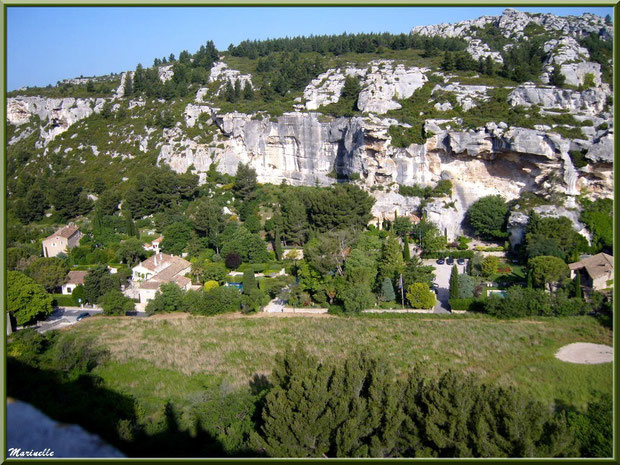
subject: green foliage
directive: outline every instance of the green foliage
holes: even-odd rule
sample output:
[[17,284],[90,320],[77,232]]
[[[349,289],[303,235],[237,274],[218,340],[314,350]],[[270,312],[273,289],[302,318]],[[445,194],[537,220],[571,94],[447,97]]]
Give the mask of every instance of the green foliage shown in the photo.
[[118,244],[117,255],[118,259],[121,263],[125,263],[131,266],[134,266],[146,258],[147,254],[143,247],[143,243],[137,238],[130,238]]
[[393,282],[402,272],[404,268],[404,262],[399,242],[395,237],[387,237],[383,244],[381,258],[379,261],[378,272],[380,277],[389,279]]
[[460,296],[460,288],[458,268],[456,264],[452,268],[449,283],[449,293],[450,299],[459,298]]
[[581,299],[569,298],[565,292],[561,291],[557,291],[555,295],[551,295],[541,289],[525,288],[514,286],[508,289],[504,298],[495,294],[489,296],[484,303],[485,311],[489,314],[501,318],[518,318],[534,316],[560,316],[579,315],[587,313],[590,309],[586,303]]
[[488,278],[496,274],[500,265],[500,259],[496,256],[488,255],[490,256],[485,256],[480,265],[481,275]]
[[592,32],[590,35],[579,41],[581,46],[585,47],[588,50],[591,60],[600,64],[604,82],[612,84],[613,68],[609,61],[609,60],[613,58],[613,40],[609,39],[602,39],[596,32]]
[[467,298],[449,299],[449,303],[451,310],[462,310],[472,312],[483,312],[485,309],[484,303],[486,299],[480,299],[472,297]]
[[183,303],[185,309],[193,314],[204,315],[213,315],[239,311],[241,304],[241,293],[234,287],[221,286],[207,292],[199,291],[188,291],[185,295]]
[[414,255],[406,264],[403,273],[403,283],[406,290],[411,285],[415,283],[425,283],[429,288],[434,280],[434,266],[425,266],[420,258]]
[[221,249],[221,255],[225,257],[232,253],[237,253],[243,262],[256,263],[260,263],[270,260],[270,255],[263,239],[257,234],[249,232],[243,225],[234,231],[229,238],[223,240],[224,243]]
[[384,278],[382,282],[381,289],[381,300],[385,302],[390,302],[395,300],[396,298],[392,281],[388,278]]
[[580,254],[588,250],[588,244],[584,237],[582,236],[573,229],[573,225],[570,219],[566,217],[549,217],[541,218],[537,213],[533,212],[530,215],[525,237],[525,250],[528,258],[532,258],[543,255],[548,256],[554,256],[570,262],[577,261]]
[[538,256],[528,261],[528,272],[530,272],[535,286],[544,287],[549,286],[550,289],[556,284],[568,277],[569,271],[568,267],[564,261],[560,258],[552,256]]
[[[435,224],[424,221],[423,219],[416,227],[421,231],[421,236],[419,243],[425,253],[429,253],[436,252],[445,248],[447,244],[447,241],[444,235]],[[414,238],[415,236],[415,230],[414,232]]]
[[138,219],[148,215],[163,211],[167,208],[178,206],[182,201],[191,199],[195,196],[198,183],[198,176],[190,174],[177,174],[165,165],[164,167],[149,167],[136,175],[125,194],[123,205],[129,210],[134,218]]
[[458,293],[457,297],[460,299],[470,298],[474,296],[475,282],[474,278],[466,273],[461,273],[463,274],[458,275]]
[[253,291],[257,289],[257,283],[253,271],[248,269],[243,272],[243,293],[249,295]]
[[558,65],[554,65],[554,66],[549,78],[549,83],[554,86],[562,88],[565,84],[566,79],[564,75],[561,73],[561,69]]
[[585,412],[581,412],[574,409],[568,409],[567,414],[567,419],[568,423],[575,431],[575,436],[580,449],[580,453],[582,457],[611,457],[613,454],[613,404],[611,396],[607,394],[602,396],[599,400],[589,403]]
[[188,222],[180,222],[178,223],[174,223],[164,229],[163,234],[164,239],[161,242],[161,250],[165,253],[180,256],[187,246],[192,236],[192,229]]
[[38,319],[42,319],[51,314],[53,310],[52,305],[53,297],[46,293],[42,286],[29,277],[18,271],[7,271],[6,306],[6,311],[12,314],[15,318],[18,325],[22,325],[29,324]]
[[163,313],[179,311],[185,310],[183,303],[185,292],[175,283],[163,283],[156,293],[154,298],[148,302],[145,310],[147,314]]
[[106,265],[98,265],[90,269],[84,280],[84,291],[86,300],[92,304],[96,304],[101,296],[112,290],[120,290],[120,285],[119,278],[115,275],[111,275]]
[[308,242],[304,248],[304,256],[307,260],[315,269],[324,274],[335,272],[342,276],[344,274],[343,265],[347,250],[353,243],[355,239],[355,235],[351,231],[343,230],[331,231],[324,234],[319,238],[314,239]]
[[125,315],[126,312],[130,312],[134,310],[134,304],[133,300],[125,296],[120,290],[111,290],[106,293],[99,299],[99,303],[106,315]]
[[68,176],[59,176],[49,184],[47,198],[54,207],[56,213],[59,219],[66,220],[88,213],[92,207],[92,201],[88,199],[86,193],[81,186],[81,184],[76,177]]
[[269,456],[302,457],[380,457],[393,455],[396,450],[397,431],[402,419],[402,413],[399,409],[400,386],[393,381],[393,376],[386,365],[363,354],[347,359],[343,364],[333,365],[323,364],[299,348],[294,352],[289,349],[284,355],[278,355],[272,377],[273,387],[266,396],[261,414],[262,422],[254,439],[256,446],[265,450]]
[[256,189],[257,188],[256,171],[247,164],[239,163],[237,167],[237,171],[235,177],[235,181],[233,187],[234,192],[237,197],[244,201],[250,198]]
[[406,297],[412,308],[419,309],[429,309],[434,307],[436,303],[436,295],[431,291],[426,283],[414,283],[407,287]]
[[506,218],[508,210],[505,200],[499,195],[483,197],[475,202],[467,211],[467,220],[474,230],[476,235],[481,237],[490,239],[507,237],[506,230]]
[[570,152],[569,150],[569,155],[573,164],[577,169],[582,168],[588,165],[588,161],[585,157],[586,151],[584,150],[579,151],[575,150],[571,150]]
[[580,221],[584,223],[592,235],[592,248],[594,252],[605,251],[611,254],[613,243],[613,203],[612,199],[598,199],[593,202],[583,198],[580,202],[583,208],[580,217]]
[[413,144],[424,144],[426,139],[423,127],[416,125],[412,127],[406,127],[394,125],[391,125],[387,131],[391,138],[391,144],[396,147],[406,148]]
[[26,268],[25,273],[36,282],[44,287],[46,291],[51,292],[63,285],[68,272],[68,268],[66,262],[56,257],[51,258],[39,258],[35,260]]
[[335,187],[324,189],[312,189],[307,199],[307,212],[310,225],[319,232],[324,232],[336,229],[354,228],[364,230],[372,217],[370,212],[375,200],[372,196],[355,185],[347,184],[340,184]]

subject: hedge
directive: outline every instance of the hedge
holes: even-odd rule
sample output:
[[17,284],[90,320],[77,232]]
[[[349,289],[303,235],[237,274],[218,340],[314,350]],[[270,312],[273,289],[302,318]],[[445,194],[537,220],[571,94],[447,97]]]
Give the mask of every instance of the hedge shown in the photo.
[[484,304],[484,299],[472,298],[463,298],[461,299],[449,299],[449,302],[451,310],[463,310],[475,312],[484,312],[485,309]]
[[74,301],[73,296],[71,295],[56,294],[52,294],[52,295],[54,299],[53,305],[58,306],[78,306],[78,303]]
[[427,259],[431,259],[450,258],[457,259],[461,258],[465,259],[469,259],[473,258],[474,251],[468,250],[457,250],[451,251],[445,250],[447,251],[431,252],[422,252],[422,258]]

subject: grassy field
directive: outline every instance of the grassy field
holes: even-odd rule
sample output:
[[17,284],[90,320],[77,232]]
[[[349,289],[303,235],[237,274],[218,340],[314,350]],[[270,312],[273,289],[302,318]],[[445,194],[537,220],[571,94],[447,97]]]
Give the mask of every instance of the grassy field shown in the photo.
[[380,315],[351,318],[283,316],[243,316],[238,314],[207,317],[173,314],[144,319],[96,317],[84,321],[68,330],[81,337],[92,337],[111,352],[111,361],[95,370],[109,388],[141,399],[148,411],[168,399],[190,405],[205,387],[219,385],[231,390],[247,387],[254,374],[270,374],[275,354],[300,343],[324,360],[344,357],[353,350],[364,349],[386,359],[401,375],[419,363],[432,374],[451,369],[474,374],[485,381],[516,386],[548,404],[558,400],[581,407],[601,393],[612,393],[612,364],[594,365],[577,365],[559,361],[553,356],[559,348],[572,342],[592,342],[612,345],[612,333],[591,317],[545,318],[504,321],[477,315],[442,316],[438,315]]

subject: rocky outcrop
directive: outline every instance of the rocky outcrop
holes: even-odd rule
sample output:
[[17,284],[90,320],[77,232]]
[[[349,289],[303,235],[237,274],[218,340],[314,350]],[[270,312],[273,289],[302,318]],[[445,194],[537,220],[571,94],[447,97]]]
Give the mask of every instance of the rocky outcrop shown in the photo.
[[[461,106],[463,111],[467,111],[476,105],[478,101],[486,101],[489,99],[488,92],[490,88],[486,86],[466,85],[457,84],[449,84],[444,86],[438,85],[432,90],[432,95],[436,96],[439,92],[446,92],[454,95],[458,104]],[[452,109],[452,104],[448,107],[444,105],[443,107],[435,107],[441,110]]]
[[45,146],[59,134],[65,131],[76,122],[88,117],[95,112],[99,113],[106,99],[100,98],[96,99],[92,98],[78,99],[72,98],[52,99],[40,97],[16,97],[7,99],[7,119],[9,123],[18,126],[29,122],[32,116],[37,116],[42,124],[40,145]]
[[[554,217],[552,218],[564,217],[568,218],[573,224],[573,229],[583,236],[590,244],[591,236],[584,224],[579,221],[580,209],[569,209],[555,205],[542,205],[531,209],[542,217]],[[521,244],[525,239],[525,233],[529,219],[528,215],[529,211],[513,210],[509,216],[507,223],[507,228],[509,235],[509,240],[512,247]]]
[[174,73],[173,69],[173,65],[165,65],[157,68],[158,76],[161,82],[166,82],[173,78]]
[[490,49],[489,45],[483,42],[479,39],[470,39],[467,46],[466,50],[472,57],[474,59],[478,61],[482,59],[489,57],[495,62],[499,64],[503,64],[504,60],[500,52],[494,51]]
[[408,68],[401,64],[396,65],[390,60],[378,60],[370,63],[370,67],[361,69],[353,67],[331,69],[320,75],[309,84],[304,91],[305,109],[314,110],[322,106],[339,101],[344,85],[346,76],[355,76],[361,79],[362,89],[358,97],[357,106],[361,111],[370,113],[383,114],[390,110],[402,108],[394,99],[407,99],[428,80],[424,74],[430,70],[424,68],[410,67]]
[[522,85],[513,90],[508,97],[508,102],[513,106],[530,106],[537,105],[545,109],[552,109],[566,111],[574,113],[582,113],[588,115],[596,115],[604,111],[607,103],[608,94],[602,89],[598,88],[594,88],[583,91],[579,91],[567,89],[560,89],[553,87],[537,87],[533,85]]
[[344,87],[346,76],[354,76],[360,78],[366,77],[366,69],[359,69],[352,67],[346,68],[330,69],[324,73],[320,74],[317,78],[311,81],[305,89],[303,95],[305,102],[305,108],[308,110],[315,110],[324,105],[338,102]]
[[414,27],[410,33],[428,36],[460,37],[462,38],[475,36],[476,28],[484,28],[488,25],[497,26],[504,37],[520,40],[525,34],[525,28],[532,23],[542,27],[548,31],[556,31],[566,36],[580,38],[584,37],[594,32],[606,37],[613,37],[613,25],[605,23],[604,19],[597,15],[586,13],[580,16],[567,16],[563,17],[552,14],[532,14],[518,11],[509,7],[499,16],[483,16],[477,19],[448,24],[444,23],[438,25]]
[[364,112],[371,112],[379,114],[383,114],[390,110],[401,108],[401,105],[392,99],[405,99],[409,97],[428,80],[425,74],[430,69],[413,67],[408,69],[403,65],[397,65],[394,67],[392,61],[380,61],[371,63],[371,71],[367,73],[363,88],[359,96],[357,104],[358,108]]
[[238,80],[242,89],[248,84],[253,88],[252,80],[252,76],[248,74],[241,74],[241,72],[237,70],[229,68],[225,62],[219,61],[214,64],[210,71],[209,82],[211,83],[220,81],[222,83],[218,91],[218,93],[223,90],[227,82],[229,82],[234,85]]

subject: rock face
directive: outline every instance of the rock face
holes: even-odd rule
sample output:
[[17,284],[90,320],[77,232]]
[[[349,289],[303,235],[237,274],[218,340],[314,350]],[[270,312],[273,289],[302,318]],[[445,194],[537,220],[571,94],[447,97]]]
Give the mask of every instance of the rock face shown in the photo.
[[424,68],[412,67],[408,68],[401,64],[396,65],[390,60],[378,60],[370,63],[368,68],[362,69],[351,67],[331,69],[320,75],[309,84],[304,91],[305,106],[306,110],[314,110],[322,106],[339,101],[343,89],[346,76],[355,76],[360,78],[362,89],[358,97],[357,106],[361,111],[379,114],[383,114],[392,109],[398,109],[402,107],[394,99],[407,99],[428,80],[424,74],[430,70]]
[[[461,106],[463,111],[467,111],[476,105],[476,102],[481,101],[485,101],[489,99],[488,92],[490,88],[486,86],[467,85],[455,84],[449,84],[444,86],[438,85],[432,90],[432,94],[436,96],[437,92],[448,92],[454,94],[457,102]],[[440,109],[452,109],[451,104],[449,107],[437,108]]]
[[613,37],[613,25],[607,25],[602,17],[587,13],[580,16],[570,16],[562,17],[551,14],[529,14],[508,8],[499,16],[483,16],[479,18],[450,24],[444,23],[438,25],[413,27],[411,34],[418,34],[426,36],[432,36],[439,35],[447,37],[471,37],[475,35],[475,28],[483,28],[489,25],[497,26],[504,37],[520,39],[524,36],[526,27],[532,23],[540,26],[549,31],[556,31],[566,36],[581,38],[586,36],[593,32],[606,37]]
[[209,79],[209,83],[220,81],[222,83],[218,91],[218,93],[223,90],[227,81],[234,85],[236,81],[239,81],[242,90],[247,83],[253,88],[251,75],[247,74],[241,74],[240,71],[229,68],[227,64],[220,61],[215,63],[211,69]]
[[308,110],[315,110],[324,105],[338,102],[340,98],[344,85],[346,76],[354,76],[360,78],[364,78],[366,74],[366,69],[359,69],[352,67],[331,69],[321,74],[315,79],[311,81],[304,91],[305,108]]
[[566,111],[574,113],[582,113],[588,115],[596,115],[604,111],[608,94],[604,90],[597,88],[589,89],[582,92],[568,89],[548,88],[544,88],[526,85],[522,85],[512,91],[508,98],[509,103],[513,106],[527,106],[538,105],[546,109],[552,109]]
[[32,116],[37,116],[43,124],[41,128],[41,143],[44,147],[59,134],[65,131],[76,122],[89,116],[94,113],[100,112],[106,99],[99,98],[97,99],[91,98],[77,99],[73,98],[51,99],[40,97],[15,97],[7,99],[7,119],[9,123],[17,126],[27,123]]
[[363,89],[360,93],[357,104],[358,108],[364,112],[371,112],[379,114],[383,114],[390,110],[401,108],[401,105],[394,101],[394,98],[401,99],[405,99],[411,96],[418,88],[422,87],[427,80],[425,73],[431,71],[425,68],[407,68],[403,65],[393,66],[392,62],[388,61],[372,62],[371,70],[366,76]]

